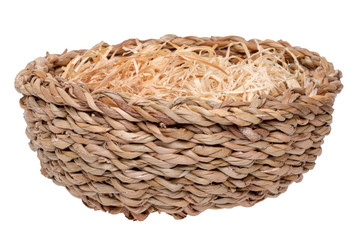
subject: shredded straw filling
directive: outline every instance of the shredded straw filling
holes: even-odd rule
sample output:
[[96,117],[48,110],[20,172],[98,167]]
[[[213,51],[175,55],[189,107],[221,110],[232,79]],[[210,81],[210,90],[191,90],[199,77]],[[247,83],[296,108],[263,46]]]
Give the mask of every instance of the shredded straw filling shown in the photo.
[[[156,96],[165,99],[172,99],[180,97],[195,97],[217,101],[221,101],[230,99],[246,101],[250,101],[259,95],[266,94],[275,96],[289,88],[313,86],[314,79],[308,77],[308,70],[299,64],[295,56],[285,48],[283,52],[278,52],[272,48],[264,49],[258,44],[258,51],[251,55],[245,44],[241,44],[245,50],[246,56],[230,55],[230,44],[225,56],[217,55],[215,51],[216,47],[198,46],[177,46],[171,43],[176,49],[170,50],[162,47],[167,43],[155,45],[143,44],[138,41],[136,47],[132,49],[123,47],[126,52],[121,55],[109,54],[113,47],[102,42],[73,59],[67,66],[63,68],[62,77],[74,82],[79,81],[84,83],[93,91],[104,89],[109,89],[113,91],[127,93],[134,97]],[[293,63],[288,63],[284,56],[285,52],[293,57]],[[315,94],[315,88],[311,94]]]

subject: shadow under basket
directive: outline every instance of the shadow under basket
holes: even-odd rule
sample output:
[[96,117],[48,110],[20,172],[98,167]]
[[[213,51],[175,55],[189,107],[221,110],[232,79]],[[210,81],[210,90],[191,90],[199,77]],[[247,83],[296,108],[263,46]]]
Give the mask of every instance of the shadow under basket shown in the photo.
[[268,197],[275,197],[284,192],[291,183],[301,181],[303,174],[314,167],[316,158],[321,154],[321,146],[325,135],[329,134],[335,97],[342,89],[341,72],[317,53],[298,47],[293,47],[285,41],[259,40],[245,40],[237,36],[202,38],[167,35],[162,38],[145,40],[131,39],[117,45],[99,44],[90,50],[66,51],[62,54],[48,54],[31,62],[16,76],[15,85],[17,91],[23,94],[20,102],[27,125],[26,133],[30,141],[30,148],[37,152],[41,165],[41,173],[66,189],[74,196],[80,198],[87,207],[115,214],[122,213],[129,219],[144,220],[151,212],[164,212],[179,220],[189,215],[196,215],[207,209],[231,208],[237,206],[249,207]]

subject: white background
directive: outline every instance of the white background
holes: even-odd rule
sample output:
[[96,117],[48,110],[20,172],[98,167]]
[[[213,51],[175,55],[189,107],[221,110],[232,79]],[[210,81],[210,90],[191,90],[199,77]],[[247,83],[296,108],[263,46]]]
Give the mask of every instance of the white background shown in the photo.
[[[186,239],[360,239],[360,200],[359,195],[360,171],[359,121],[360,73],[359,29],[360,19],[356,1],[229,1],[225,0],[211,1],[157,1],[153,0],[115,1],[18,1],[10,0],[0,2],[0,46],[1,92],[0,97],[1,111],[0,208],[0,239]],[[251,208],[237,208],[222,210],[209,210],[197,216],[178,221],[165,214],[152,214],[143,222],[128,221],[123,215],[112,215],[87,209],[79,199],[74,198],[63,188],[57,186],[40,174],[40,165],[35,153],[28,147],[22,110],[17,103],[21,95],[14,90],[14,77],[27,63],[46,52],[61,53],[66,47],[70,50],[88,48],[103,40],[111,45],[136,36],[140,39],[157,38],[169,33],[180,35],[213,36],[238,35],[247,38],[285,40],[296,46],[301,46],[320,53],[343,72],[344,89],[336,100],[331,134],[325,138],[322,156],[318,158],[316,168],[305,175],[301,183],[291,185],[286,193],[274,199],[268,199]]]

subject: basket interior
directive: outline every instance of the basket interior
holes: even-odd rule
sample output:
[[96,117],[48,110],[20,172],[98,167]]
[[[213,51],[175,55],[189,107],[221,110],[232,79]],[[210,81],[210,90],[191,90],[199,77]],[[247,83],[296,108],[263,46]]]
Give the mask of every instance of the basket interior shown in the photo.
[[[137,40],[136,45],[129,47],[122,46],[121,55],[117,51],[116,47],[102,42],[74,58],[65,66],[58,70],[56,74],[72,82],[81,82],[86,84],[91,91],[97,91],[105,88],[115,92],[127,93],[134,97],[155,96],[165,99],[172,99],[180,97],[193,97],[218,101],[231,100],[249,101],[262,94],[277,96],[287,89],[292,88],[306,88],[309,96],[316,95],[318,82],[309,75],[309,69],[302,65],[291,51],[285,47],[280,51],[272,47],[264,48],[257,44],[258,50],[250,52],[243,43],[234,43],[220,49],[216,46],[181,46],[165,41],[161,43],[141,42]],[[237,44],[245,49],[244,54],[234,54],[230,49]]]

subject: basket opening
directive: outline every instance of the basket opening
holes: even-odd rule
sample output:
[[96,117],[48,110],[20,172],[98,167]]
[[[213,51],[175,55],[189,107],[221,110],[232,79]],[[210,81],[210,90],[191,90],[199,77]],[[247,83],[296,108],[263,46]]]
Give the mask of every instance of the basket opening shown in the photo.
[[172,99],[180,97],[195,97],[217,101],[232,100],[250,101],[256,97],[263,94],[277,96],[287,89],[300,87],[310,89],[309,96],[316,95],[316,79],[309,77],[309,69],[299,63],[298,59],[286,48],[280,52],[273,48],[262,48],[258,43],[258,50],[254,52],[249,51],[245,44],[236,43],[244,48],[244,54],[234,53],[230,50],[235,44],[220,48],[205,46],[180,46],[167,42],[160,44],[142,43],[138,40],[136,46],[128,47],[122,46],[122,53],[118,54],[118,49],[114,46],[101,42],[81,55],[77,56],[60,70],[59,75],[71,82],[81,82],[87,85],[92,92],[106,89],[116,92],[126,93],[133,97],[157,96],[163,99]]

